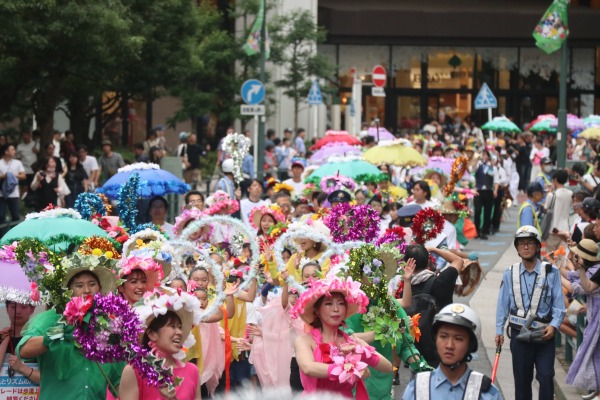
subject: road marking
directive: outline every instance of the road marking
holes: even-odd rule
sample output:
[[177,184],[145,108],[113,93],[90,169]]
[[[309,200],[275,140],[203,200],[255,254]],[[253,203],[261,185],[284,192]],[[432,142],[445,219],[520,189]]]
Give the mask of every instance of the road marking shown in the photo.
[[497,233],[493,236],[507,237],[514,236],[514,234],[510,233]]
[[485,245],[494,246],[503,246],[507,244],[507,242],[486,242]]
[[481,252],[477,252],[479,256],[484,255],[494,255],[499,253],[496,251],[479,251]]
[[486,267],[490,265],[490,263],[488,262],[483,262],[479,264],[481,265],[479,266]]

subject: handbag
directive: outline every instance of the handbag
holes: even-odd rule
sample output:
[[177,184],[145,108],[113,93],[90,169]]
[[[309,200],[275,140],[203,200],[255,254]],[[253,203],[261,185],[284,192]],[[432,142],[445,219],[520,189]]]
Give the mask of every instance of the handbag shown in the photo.
[[541,232],[542,240],[547,240],[550,235],[551,231],[551,226],[553,218],[555,199],[556,201],[556,194],[552,194],[553,196],[551,204],[549,208],[543,218],[541,222]]

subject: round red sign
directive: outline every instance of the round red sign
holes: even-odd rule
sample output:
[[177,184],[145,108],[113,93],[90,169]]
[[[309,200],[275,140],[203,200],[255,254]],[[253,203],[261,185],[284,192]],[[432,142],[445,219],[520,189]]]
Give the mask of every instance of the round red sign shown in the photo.
[[386,71],[384,67],[380,65],[378,65],[373,68],[372,75],[372,81],[375,87],[384,87],[386,83],[387,78]]

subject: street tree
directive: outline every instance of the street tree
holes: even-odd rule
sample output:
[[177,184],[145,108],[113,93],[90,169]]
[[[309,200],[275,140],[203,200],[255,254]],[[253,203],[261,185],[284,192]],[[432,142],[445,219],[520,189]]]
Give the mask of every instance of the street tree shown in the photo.
[[295,10],[281,16],[274,17],[269,24],[269,28],[271,43],[271,61],[282,68],[284,72],[282,79],[276,80],[275,85],[283,89],[283,93],[292,99],[294,104],[294,126],[298,128],[298,115],[301,102],[307,97],[313,78],[331,79],[333,72],[333,67],[326,58],[317,53],[317,44],[322,43],[326,37],[326,32],[317,25],[313,15],[307,10]]

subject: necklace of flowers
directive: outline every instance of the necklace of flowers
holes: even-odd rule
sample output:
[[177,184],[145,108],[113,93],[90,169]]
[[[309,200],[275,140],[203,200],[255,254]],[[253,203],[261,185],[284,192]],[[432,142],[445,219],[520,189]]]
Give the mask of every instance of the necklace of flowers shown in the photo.
[[352,206],[346,203],[338,203],[331,209],[329,214],[324,219],[325,225],[330,229],[333,240],[337,243],[341,243],[349,241],[358,241],[372,242],[377,236],[379,232],[380,215],[369,205],[364,205]]
[[245,238],[250,244],[251,258],[248,263],[251,267],[245,277],[238,290],[245,290],[250,284],[252,279],[256,278],[258,272],[256,267],[259,265],[260,249],[256,237],[248,228],[248,227],[239,220],[231,217],[222,215],[218,216],[209,216],[193,222],[185,228],[181,234],[180,240],[172,243],[182,243],[189,242],[189,236],[203,227],[212,224],[218,225],[219,224],[225,225],[231,227],[239,233],[243,234]]
[[413,241],[419,244],[423,244],[428,241],[434,239],[438,234],[442,232],[445,220],[442,214],[432,208],[426,208],[421,210],[414,216],[412,224],[413,236]]

